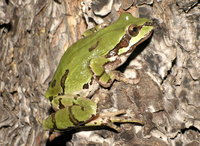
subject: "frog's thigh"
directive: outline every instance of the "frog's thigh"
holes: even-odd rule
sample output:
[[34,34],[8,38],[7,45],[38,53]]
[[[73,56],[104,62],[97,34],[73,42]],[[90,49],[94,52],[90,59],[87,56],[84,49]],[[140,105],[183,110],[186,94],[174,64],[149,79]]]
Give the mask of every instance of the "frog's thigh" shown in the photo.
[[108,62],[110,61],[107,58],[103,57],[95,57],[97,58],[93,58],[90,62],[90,67],[94,75],[94,77],[99,83],[101,85],[104,87],[108,87],[112,84],[113,80],[113,78],[111,78],[110,74],[109,74],[106,72],[105,71],[104,65]]

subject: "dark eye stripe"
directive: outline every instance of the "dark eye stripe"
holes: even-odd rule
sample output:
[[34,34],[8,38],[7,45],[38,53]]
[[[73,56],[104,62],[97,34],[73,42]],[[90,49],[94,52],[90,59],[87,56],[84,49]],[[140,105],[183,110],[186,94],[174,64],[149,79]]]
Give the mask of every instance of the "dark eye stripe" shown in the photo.
[[116,56],[117,55],[119,50],[124,47],[127,47],[129,44],[130,39],[131,39],[130,35],[126,34],[125,34],[120,41],[114,48],[114,49],[111,50],[106,56],[106,58],[113,57],[111,56]]

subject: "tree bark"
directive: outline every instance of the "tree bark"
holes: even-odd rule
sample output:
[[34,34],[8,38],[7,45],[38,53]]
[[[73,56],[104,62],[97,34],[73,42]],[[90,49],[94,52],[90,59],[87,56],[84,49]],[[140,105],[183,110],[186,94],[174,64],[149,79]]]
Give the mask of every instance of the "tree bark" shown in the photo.
[[[168,0],[158,1],[148,0],[104,1],[95,1],[85,0],[81,1],[57,0],[37,0],[33,1],[11,0],[5,0],[0,2],[0,112],[0,145],[4,146],[35,145],[39,146],[60,144],[61,145],[138,145],[192,145],[200,145],[200,89],[199,91],[200,77],[200,27],[199,23],[200,15],[199,9],[200,7],[198,0]],[[69,46],[80,38],[87,26],[90,28],[103,22],[111,23],[116,20],[122,11],[127,11],[138,17],[148,17],[154,21],[154,32],[152,37],[141,45],[137,49],[128,60],[119,70],[125,70],[133,63],[141,78],[140,82],[136,85],[132,85],[121,82],[115,82],[110,89],[105,89],[101,87],[95,95],[101,97],[102,101],[99,104],[99,110],[111,108],[115,105],[115,108],[120,109],[129,108],[136,116],[140,116],[146,125],[141,126],[130,124],[121,124],[122,130],[120,134],[105,128],[79,132],[77,131],[70,131],[60,134],[44,131],[41,125],[42,120],[50,113],[50,103],[44,96],[45,92],[62,55]]]

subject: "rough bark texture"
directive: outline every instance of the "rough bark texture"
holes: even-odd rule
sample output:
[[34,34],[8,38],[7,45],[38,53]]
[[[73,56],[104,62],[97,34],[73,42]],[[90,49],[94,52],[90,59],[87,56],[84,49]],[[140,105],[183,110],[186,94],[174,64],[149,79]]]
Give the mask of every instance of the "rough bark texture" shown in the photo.
[[[162,146],[167,145],[178,145],[196,146],[200,145],[200,33],[200,5],[197,0],[162,0],[158,1],[146,0],[134,1],[130,0],[118,1],[96,1],[92,3],[90,0],[77,1],[61,0],[37,0],[33,1],[11,0],[2,0],[0,3],[0,111],[0,145],[4,146],[35,145],[55,145],[59,143],[61,145],[124,145],[128,146],[137,145],[158,145]],[[145,126],[136,126],[132,124],[121,124],[122,130],[119,134],[109,129],[96,129],[88,131],[69,131],[60,135],[55,133],[50,135],[48,131],[44,131],[41,126],[42,120],[49,114],[50,104],[43,96],[50,80],[62,55],[69,45],[79,39],[87,23],[88,27],[104,22],[112,22],[118,18],[121,9],[131,12],[134,16],[147,17],[155,21],[155,28],[153,37],[138,47],[137,51],[132,55],[124,66],[119,69],[124,70],[130,62],[130,66],[134,66],[141,77],[139,84],[135,85],[126,84],[121,82],[115,82],[110,89],[105,89],[101,88],[95,96],[99,96],[102,99],[99,104],[99,111],[113,107],[120,109],[127,108],[138,117],[145,121]]]

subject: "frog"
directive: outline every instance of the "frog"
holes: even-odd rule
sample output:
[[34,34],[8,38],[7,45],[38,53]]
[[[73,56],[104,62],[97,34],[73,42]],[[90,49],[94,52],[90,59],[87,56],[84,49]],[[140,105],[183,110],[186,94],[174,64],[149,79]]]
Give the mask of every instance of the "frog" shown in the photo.
[[124,11],[115,22],[107,26],[93,28],[86,32],[83,38],[82,38],[70,46],[66,51],[62,57],[45,94],[45,96],[51,103],[54,112],[43,121],[43,126],[45,130],[63,131],[80,127],[102,126],[109,127],[115,130],[119,131],[120,128],[115,123],[133,123],[144,124],[141,120],[133,118],[132,116],[126,116],[128,110],[124,109],[113,111],[99,112],[97,106],[100,99],[96,98],[92,98],[94,94],[100,87],[105,88],[109,88],[116,79],[128,83],[136,84],[138,82],[133,79],[127,79],[121,72],[116,69],[123,64],[129,57],[139,44],[140,44],[151,36],[153,31],[153,22],[147,18],[136,18],[130,13]]

